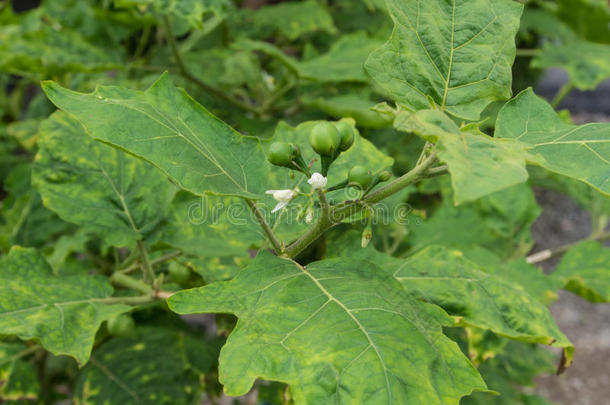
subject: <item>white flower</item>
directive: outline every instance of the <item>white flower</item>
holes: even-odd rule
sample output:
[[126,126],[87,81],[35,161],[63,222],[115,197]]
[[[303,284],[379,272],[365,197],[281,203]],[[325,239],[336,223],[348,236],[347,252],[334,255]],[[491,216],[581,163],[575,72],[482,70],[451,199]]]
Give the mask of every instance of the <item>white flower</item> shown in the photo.
[[294,198],[296,194],[293,190],[289,189],[284,189],[282,190],[267,190],[266,193],[267,194],[273,195],[273,197],[278,203],[271,212],[274,213],[286,207],[290,201]]
[[320,174],[320,173],[314,172],[308,181],[308,182],[312,187],[313,190],[323,189],[327,184],[327,178]]

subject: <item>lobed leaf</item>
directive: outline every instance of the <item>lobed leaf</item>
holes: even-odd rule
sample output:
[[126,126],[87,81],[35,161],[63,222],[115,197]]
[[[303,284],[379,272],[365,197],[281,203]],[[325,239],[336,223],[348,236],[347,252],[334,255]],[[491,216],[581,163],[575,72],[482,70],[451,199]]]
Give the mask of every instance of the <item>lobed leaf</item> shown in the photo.
[[565,123],[547,102],[536,96],[531,88],[522,92],[502,108],[498,115],[495,134],[496,138],[506,138],[520,142],[526,150],[526,159],[529,163],[537,165],[556,173],[579,180],[607,195],[610,194],[610,124],[598,123],[592,123],[578,126]]
[[404,403],[415,404],[458,404],[460,398],[475,389],[486,388],[476,371],[454,343],[442,335],[441,326],[449,324],[447,316],[437,308],[409,298],[401,286],[388,272],[365,260],[326,260],[309,264],[306,268],[261,250],[255,261],[232,280],[176,293],[168,300],[171,310],[180,313],[226,312],[237,314],[239,321],[221,352],[219,373],[227,395],[240,395],[246,393],[257,378],[289,383],[296,404],[332,403],[343,404],[361,403],[372,404]]
[[88,275],[61,277],[54,276],[51,268],[36,250],[14,246],[8,255],[0,257],[0,335],[15,335],[24,340],[37,339],[49,351],[57,355],[64,354],[74,357],[81,365],[88,361],[94,341],[95,334],[102,322],[126,311],[131,307],[120,304],[104,304],[102,299],[112,295],[113,289],[107,280]]
[[173,86],[165,73],[154,85],[144,92],[119,87],[99,86],[94,93],[79,93],[66,89],[51,81],[43,82],[43,88],[50,100],[60,108],[77,118],[85,127],[90,136],[125,150],[150,162],[161,170],[182,188],[197,195],[210,194],[230,195],[254,199],[264,193],[268,166],[258,139],[241,135],[206,110],[182,90]]
[[528,176],[525,166],[525,160],[522,146],[518,143],[511,140],[503,140],[492,138],[480,132],[476,127],[470,126],[459,128],[448,116],[441,112],[432,110],[422,110],[415,113],[405,112],[398,112],[394,124],[395,128],[407,132],[412,132],[432,142],[437,143],[437,152],[439,159],[447,164],[449,170],[454,191],[454,201],[456,205],[467,201],[471,201],[526,181]]
[[32,183],[41,194],[44,205],[57,213],[62,219],[80,225],[85,232],[94,232],[112,246],[133,246],[136,240],[144,239],[165,217],[176,189],[162,174],[151,165],[124,152],[96,141],[87,136],[81,124],[63,112],[57,112],[42,124],[40,130],[39,151],[32,170]]
[[403,286],[409,295],[416,299],[421,299],[439,306],[446,310],[448,314],[454,317],[456,325],[469,326],[490,330],[496,334],[515,340],[532,343],[540,343],[563,348],[565,356],[559,369],[567,367],[571,363],[574,347],[559,329],[546,305],[536,297],[531,296],[526,289],[506,278],[483,271],[477,264],[465,258],[462,252],[434,245],[425,248],[406,259],[399,259],[376,251],[371,247],[364,249],[357,249],[358,238],[353,234],[346,234],[334,254],[344,258],[348,257],[359,259],[367,258],[391,273]]
[[388,0],[387,4],[395,26],[390,40],[370,55],[365,65],[366,69],[376,82],[390,94],[393,99],[413,110],[430,108],[431,101],[440,108],[457,117],[468,120],[477,120],[485,107],[493,101],[507,99],[511,94],[512,65],[515,55],[515,38],[523,5],[509,0],[430,0],[426,1],[404,0]]

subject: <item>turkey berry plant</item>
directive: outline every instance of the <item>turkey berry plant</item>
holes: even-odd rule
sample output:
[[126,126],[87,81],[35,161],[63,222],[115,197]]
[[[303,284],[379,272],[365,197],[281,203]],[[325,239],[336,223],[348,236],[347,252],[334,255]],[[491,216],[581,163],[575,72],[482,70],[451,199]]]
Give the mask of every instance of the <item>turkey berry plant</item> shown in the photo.
[[[26,12],[0,1],[0,177],[3,187],[0,213],[0,403],[153,404],[213,404],[251,392],[258,404],[365,404],[452,405],[549,403],[525,388],[539,374],[566,370],[576,351],[548,310],[562,288],[593,302],[610,302],[610,250],[604,245],[610,213],[610,123],[575,124],[522,83],[533,84],[533,68],[563,67],[571,78],[552,103],[557,106],[572,88],[591,89],[610,75],[608,30],[610,15],[606,2],[482,0],[291,1],[267,2],[258,10],[251,1],[133,0],[49,0]],[[540,213],[532,185],[566,193],[592,215],[592,234],[584,241],[534,253],[530,227]],[[558,267],[548,275],[534,265],[561,256]]]

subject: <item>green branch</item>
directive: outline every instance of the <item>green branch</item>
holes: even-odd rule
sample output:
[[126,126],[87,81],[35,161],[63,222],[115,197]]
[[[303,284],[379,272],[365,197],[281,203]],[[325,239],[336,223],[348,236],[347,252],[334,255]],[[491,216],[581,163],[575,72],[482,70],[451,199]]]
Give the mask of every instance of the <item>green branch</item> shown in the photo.
[[[331,207],[326,214],[322,212],[321,216],[314,226],[310,228],[301,236],[284,250],[284,255],[293,258],[321,236],[326,231],[346,218],[357,213],[362,210],[365,206],[374,204],[398,192],[408,186],[428,177],[428,172],[437,159],[435,154],[433,153],[421,161],[417,166],[407,173],[383,186],[371,193],[361,200],[351,201]],[[443,174],[444,168],[442,172],[438,170],[433,175]]]
[[[158,264],[172,259],[181,255],[183,253],[180,251],[173,251],[150,261],[150,265],[153,267]],[[140,268],[140,264],[134,264],[118,271],[120,273],[124,274],[128,274],[131,272]]]

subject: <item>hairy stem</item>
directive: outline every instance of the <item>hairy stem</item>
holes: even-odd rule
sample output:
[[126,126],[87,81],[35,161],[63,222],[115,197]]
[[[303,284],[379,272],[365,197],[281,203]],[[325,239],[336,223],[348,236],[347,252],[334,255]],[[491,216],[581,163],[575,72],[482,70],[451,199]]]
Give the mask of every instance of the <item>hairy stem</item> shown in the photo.
[[361,200],[353,201],[335,206],[331,207],[325,215],[324,210],[315,225],[309,229],[295,241],[285,249],[284,255],[293,258],[297,255],[329,229],[333,226],[339,223],[348,216],[353,215],[362,210],[365,206],[374,204],[427,177],[427,172],[436,161],[436,155],[433,153],[421,161],[417,166],[407,173],[371,193]]
[[113,297],[93,299],[91,300],[94,302],[106,304],[119,304],[136,305],[140,305],[147,304],[159,299],[165,299],[160,296],[161,291],[156,293],[152,293],[139,296]]
[[272,244],[277,254],[281,254],[283,251],[283,243],[279,240],[266,220],[263,214],[257,206],[255,202],[249,199],[244,199],[254,214],[256,218],[269,240]]
[[171,28],[171,24],[168,17],[164,15],[163,22],[167,40],[180,73],[183,77],[197,85],[207,92],[236,106],[244,110],[256,113],[260,113],[259,109],[251,105],[242,102],[230,96],[226,93],[215,88],[205,83],[195,76],[187,69],[177,44]]
[[564,253],[571,248],[578,244],[589,240],[602,241],[610,239],[610,232],[606,232],[594,235],[593,235],[583,240],[567,244],[554,249],[547,249],[537,252],[526,257],[526,263],[534,264],[542,262],[558,256]]

